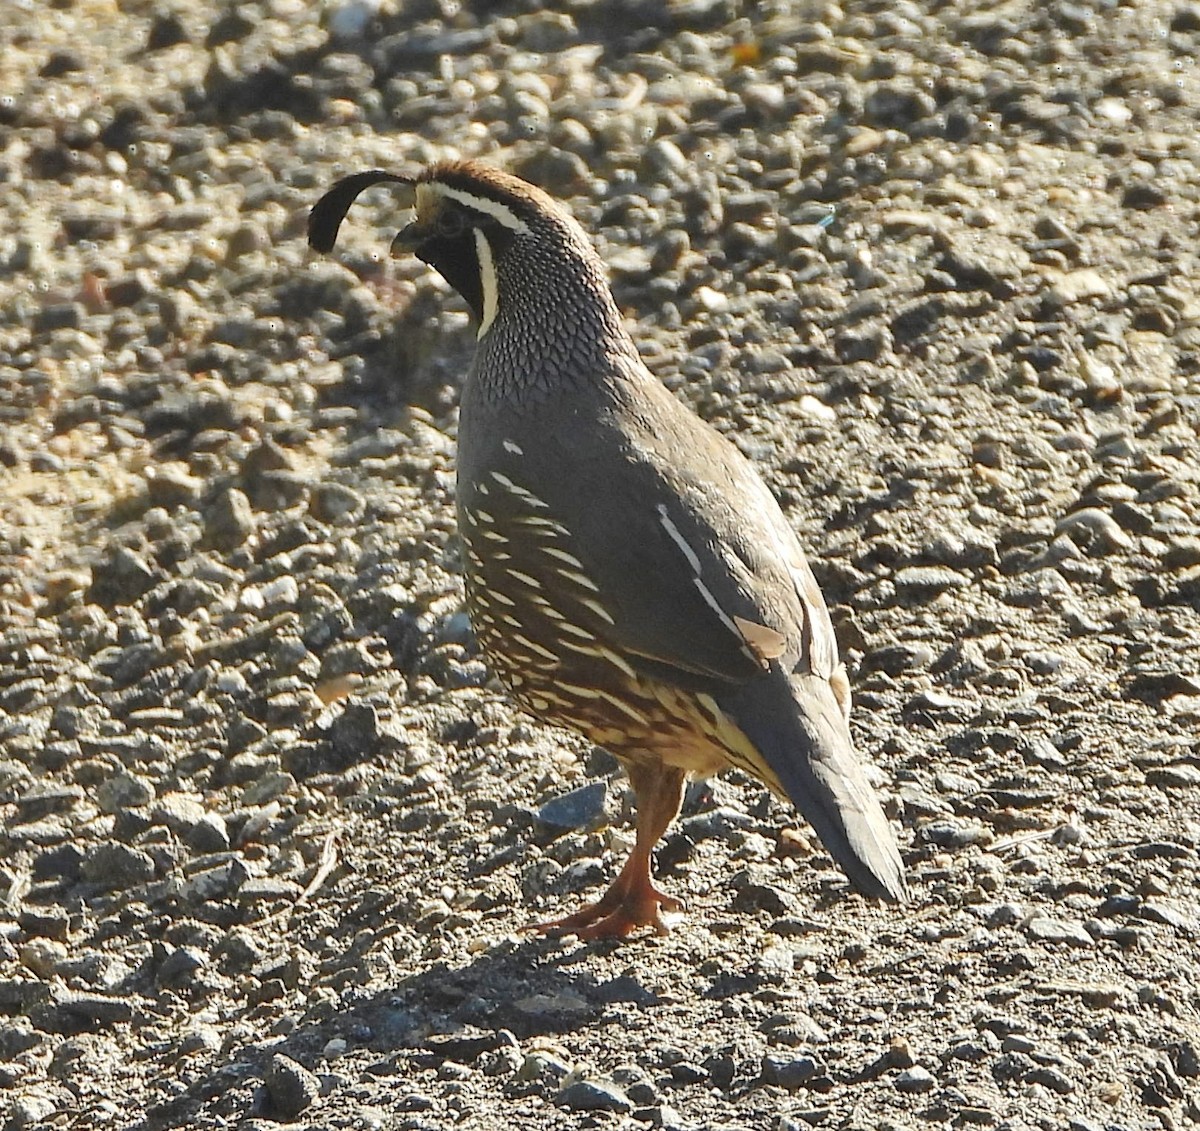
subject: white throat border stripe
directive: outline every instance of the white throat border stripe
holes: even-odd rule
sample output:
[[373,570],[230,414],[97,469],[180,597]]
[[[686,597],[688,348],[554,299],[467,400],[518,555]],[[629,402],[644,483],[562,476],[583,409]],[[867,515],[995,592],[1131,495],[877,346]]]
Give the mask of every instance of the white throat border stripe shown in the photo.
[[493,253],[488,238],[480,228],[474,228],[474,236],[482,297],[482,312],[477,336],[480,340],[490,328],[496,316],[498,308],[498,285]]

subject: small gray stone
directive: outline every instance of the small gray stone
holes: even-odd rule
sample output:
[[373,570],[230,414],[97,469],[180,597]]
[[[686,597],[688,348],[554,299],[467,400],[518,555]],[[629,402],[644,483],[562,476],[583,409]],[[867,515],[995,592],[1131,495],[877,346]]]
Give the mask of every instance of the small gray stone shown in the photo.
[[347,768],[357,761],[377,752],[380,742],[379,720],[375,709],[371,704],[351,702],[328,724],[327,732],[338,768]]
[[72,1034],[94,1029],[106,1029],[119,1024],[128,1023],[135,1015],[134,1005],[136,998],[131,1000],[103,995],[63,991],[58,1001],[33,1009],[34,1024],[45,1031],[64,1034]]
[[946,848],[958,849],[973,845],[990,843],[993,838],[992,831],[980,822],[963,819],[934,820],[920,829],[920,837],[927,842]]
[[289,1057],[282,1054],[275,1054],[270,1061],[265,1076],[265,1081],[274,1113],[284,1120],[293,1120],[309,1108],[320,1095],[320,1082],[316,1075]]
[[1074,920],[1063,921],[1039,916],[1030,919],[1026,926],[1026,930],[1030,937],[1040,941],[1062,943],[1073,946],[1090,948],[1094,945],[1094,941],[1081,922]]
[[125,809],[144,807],[154,800],[155,791],[152,783],[143,777],[130,773],[119,773],[97,785],[95,796],[97,804],[102,812],[113,814]]
[[605,782],[594,782],[580,787],[547,802],[538,809],[536,815],[539,823],[552,831],[559,832],[588,827],[596,823],[603,817],[606,794]]
[[254,515],[247,495],[238,488],[230,488],[218,495],[206,514],[205,541],[216,549],[226,551],[233,550],[242,545],[254,530]]
[[1099,508],[1086,508],[1064,515],[1056,525],[1056,533],[1066,534],[1076,541],[1089,545],[1097,543],[1107,550],[1130,549],[1133,545],[1133,540],[1115,521],[1109,513]]
[[170,792],[162,796],[154,807],[151,816],[153,824],[165,826],[182,838],[187,838],[195,827],[204,820],[208,812],[198,795]]
[[633,1106],[624,1092],[615,1086],[587,1080],[581,1080],[569,1085],[559,1093],[556,1101],[558,1106],[575,1111],[606,1111],[621,1114],[629,1113]]
[[293,775],[284,771],[276,771],[267,774],[246,786],[240,802],[246,807],[254,807],[262,805],[293,792],[296,788],[296,780]]
[[1047,651],[1031,651],[1024,654],[1023,661],[1032,673],[1042,675],[1051,675],[1060,671],[1066,662],[1063,656],[1057,652]]
[[568,989],[552,994],[537,993],[517,1000],[513,1003],[513,1008],[526,1018],[536,1018],[543,1022],[571,1018],[577,1019],[595,1012],[594,1006],[584,997]]
[[357,491],[338,483],[323,483],[314,490],[309,506],[314,516],[321,521],[335,523],[361,514],[365,506],[363,496]]
[[27,1094],[13,1099],[9,1112],[9,1119],[15,1131],[23,1131],[27,1128],[46,1125],[57,1112],[57,1105],[49,1096],[38,1094]]
[[538,1049],[525,1056],[517,1074],[518,1080],[524,1083],[537,1081],[557,1087],[570,1071],[569,1066],[549,1053]]
[[1146,778],[1148,784],[1161,788],[1170,788],[1193,789],[1200,786],[1200,767],[1182,762],[1155,768],[1147,771]]
[[1195,912],[1186,908],[1177,901],[1165,898],[1154,898],[1145,900],[1140,909],[1141,918],[1173,927],[1190,937],[1197,933],[1200,929]]
[[683,1131],[688,1126],[677,1111],[668,1104],[663,1104],[642,1108],[634,1113],[634,1118],[636,1122],[667,1131]]
[[670,1071],[670,1076],[675,1083],[685,1085],[702,1083],[709,1079],[709,1073],[705,1068],[690,1061],[684,1061],[671,1066]]
[[710,839],[720,840],[737,847],[744,843],[747,829],[755,823],[747,813],[729,806],[720,806],[687,818],[680,822],[680,831],[696,843]]
[[228,850],[230,846],[229,832],[224,817],[215,812],[207,812],[193,826],[187,836],[188,846],[198,853],[214,853]]
[[1074,1084],[1061,1072],[1053,1067],[1045,1066],[1038,1066],[1030,1071],[1025,1078],[1026,1082],[1039,1084],[1060,1095],[1071,1094],[1075,1089]]
[[921,643],[898,642],[874,650],[865,659],[865,664],[874,670],[882,671],[889,675],[896,675],[909,670],[928,668],[937,657],[928,645]]
[[810,1014],[794,1012],[776,1014],[762,1024],[761,1029],[770,1039],[773,1044],[790,1047],[815,1043],[822,1044],[829,1040],[828,1034]]
[[223,864],[196,873],[188,878],[180,888],[180,898],[187,902],[204,903],[224,898],[235,893],[248,876],[247,868],[239,859],[232,859]]
[[117,547],[104,562],[94,567],[91,586],[88,595],[90,601],[107,608],[133,604],[156,584],[160,577],[146,561],[126,547]]
[[88,853],[80,870],[84,879],[97,884],[106,890],[113,891],[147,882],[155,876],[155,862],[147,852],[119,842],[108,842],[97,846]]
[[928,1070],[919,1065],[915,1065],[900,1072],[896,1077],[894,1083],[897,1090],[902,1092],[916,1094],[927,1092],[933,1089],[936,1085],[936,1080]]
[[815,1058],[807,1056],[792,1057],[773,1054],[768,1054],[763,1057],[761,1069],[763,1078],[768,1084],[773,1084],[790,1091],[802,1086],[821,1070]]
[[86,316],[86,310],[81,302],[64,302],[49,305],[43,308],[35,315],[32,325],[35,333],[45,333],[60,329],[74,329],[81,326]]
[[157,983],[163,986],[179,986],[186,985],[198,971],[203,969],[208,963],[208,956],[200,949],[190,946],[184,946],[172,951],[160,964],[155,976]]
[[1024,917],[1024,911],[1018,905],[1010,903],[1004,903],[992,907],[988,912],[986,920],[988,926],[994,928],[1012,926],[1020,922]]
[[968,721],[977,709],[970,699],[953,695],[934,689],[927,689],[916,694],[905,705],[905,714],[932,719],[950,721]]
[[766,982],[781,983],[791,980],[795,967],[794,950],[789,946],[775,945],[767,948],[759,957],[756,963],[756,971]]
[[930,597],[948,590],[959,590],[970,584],[971,580],[967,575],[940,565],[907,565],[893,575],[892,581],[899,597],[910,600]]

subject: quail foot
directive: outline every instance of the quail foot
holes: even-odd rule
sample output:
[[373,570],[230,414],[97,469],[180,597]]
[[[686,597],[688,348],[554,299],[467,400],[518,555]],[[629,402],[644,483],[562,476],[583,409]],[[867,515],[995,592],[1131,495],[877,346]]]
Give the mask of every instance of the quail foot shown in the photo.
[[589,938],[626,935],[643,925],[665,930],[661,913],[681,906],[651,881],[652,851],[679,810],[686,778],[735,766],[763,782],[803,814],[855,887],[868,896],[901,902],[907,893],[897,841],[855,752],[848,724],[851,692],[822,596],[791,527],[751,463],[648,372],[619,316],[602,263],[580,226],[545,192],[484,162],[440,162],[409,176],[369,170],[336,183],[311,211],[308,236],[314,249],[329,251],[351,203],[364,188],[382,181],[407,186],[416,214],[392,242],[393,254],[410,252],[439,272],[467,303],[478,325],[475,356],[463,386],[458,436],[457,501],[468,611],[483,654],[516,701],[539,720],[577,730],[615,755],[628,773],[637,804],[636,844],[616,879],[601,899],[537,929]]

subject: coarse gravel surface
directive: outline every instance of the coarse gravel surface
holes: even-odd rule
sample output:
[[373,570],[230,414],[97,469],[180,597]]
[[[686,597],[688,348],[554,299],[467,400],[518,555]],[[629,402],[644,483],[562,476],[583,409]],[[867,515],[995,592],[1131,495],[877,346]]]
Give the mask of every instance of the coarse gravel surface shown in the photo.
[[[0,1127],[18,1129],[743,1129],[971,1127],[1068,1131],[1174,1131],[1200,1122],[1200,5],[1179,0],[775,0],[575,0],[549,9],[519,0],[3,0],[0,40]],[[856,897],[791,811],[736,774],[696,786],[658,854],[661,880],[689,904],[669,936],[585,945],[521,934],[522,925],[567,910],[610,878],[630,839],[630,807],[613,759],[512,709],[478,657],[464,614],[452,508],[457,394],[474,342],[463,304],[421,264],[386,255],[401,212],[383,188],[364,196],[328,258],[305,247],[306,210],[340,174],[457,154],[489,157],[560,196],[598,242],[646,360],[671,388],[754,458],[807,543],[852,672],[856,736],[900,832],[915,897],[902,909]]]

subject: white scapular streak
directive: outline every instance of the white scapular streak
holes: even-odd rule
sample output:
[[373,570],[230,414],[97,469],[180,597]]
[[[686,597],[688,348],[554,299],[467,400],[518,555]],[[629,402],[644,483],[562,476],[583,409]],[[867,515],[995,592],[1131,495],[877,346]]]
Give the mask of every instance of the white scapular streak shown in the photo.
[[693,572],[698,578],[701,573],[701,565],[698,557],[667,513],[666,504],[659,504],[657,508],[660,518],[660,522],[664,529],[686,557]]
[[693,580],[696,587],[705,601],[716,614],[724,625],[740,638],[742,635],[732,620],[719,603],[700,577],[696,576]]
[[703,580],[699,557],[670,517],[665,504],[659,504],[657,508],[661,525],[686,558],[694,574],[693,581],[699,593],[725,626],[743,640],[758,661],[763,664],[781,654],[786,644],[786,638],[769,628],[739,617],[731,618],[721,606]]

